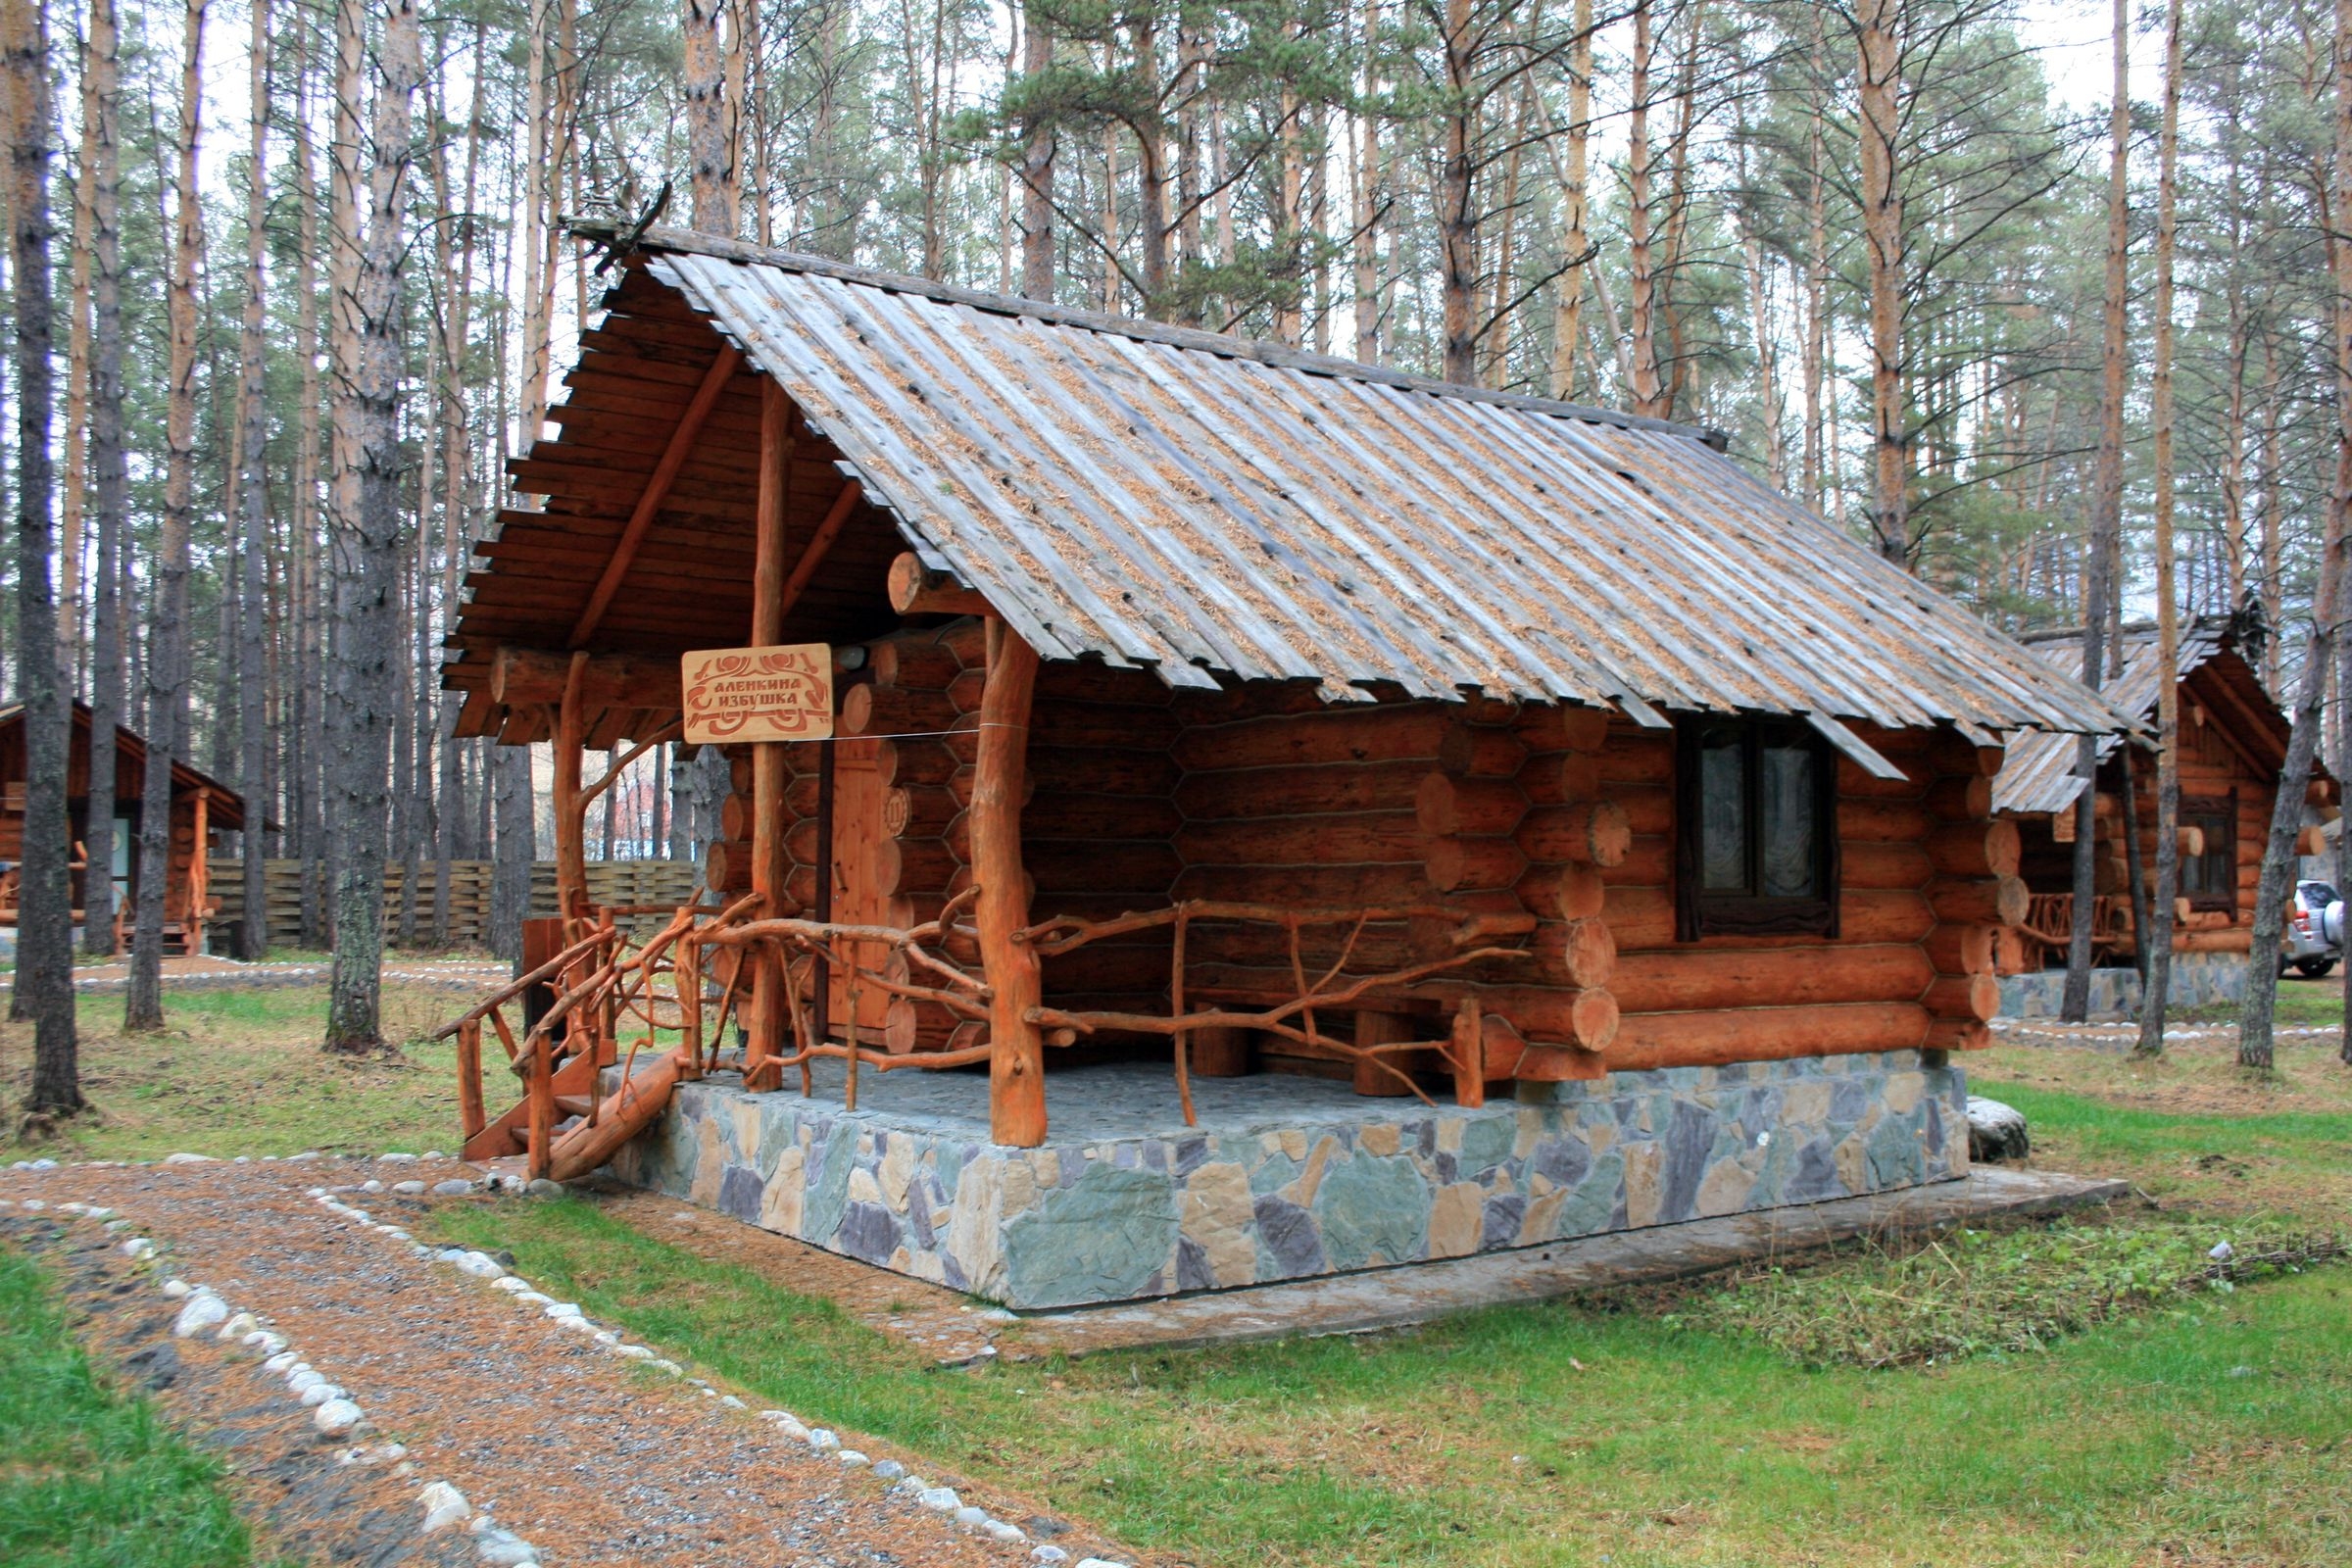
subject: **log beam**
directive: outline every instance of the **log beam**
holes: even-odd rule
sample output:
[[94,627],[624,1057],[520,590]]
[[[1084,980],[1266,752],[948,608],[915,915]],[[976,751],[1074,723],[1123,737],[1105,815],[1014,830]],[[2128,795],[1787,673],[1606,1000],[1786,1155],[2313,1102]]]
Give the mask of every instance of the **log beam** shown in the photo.
[[579,691],[588,708],[632,708],[677,710],[681,703],[681,671],[677,660],[618,655],[594,656],[502,645],[493,658],[489,699],[507,709],[561,702],[576,662],[583,660]]
[[947,574],[930,569],[912,553],[904,553],[895,559],[888,572],[888,595],[893,608],[903,615],[918,614],[986,615],[992,612],[985,597]]
[[569,649],[582,649],[593,635],[622,582],[712,407],[740,365],[740,355],[732,345],[722,345],[672,433],[636,505],[568,640]]
[[972,870],[978,893],[974,908],[983,967],[990,990],[990,1102],[992,1140],[1000,1145],[1037,1147],[1047,1133],[1042,1033],[1028,1013],[1042,1004],[1042,969],[1034,945],[1021,939],[1029,923],[1029,902],[1021,850],[1021,805],[1025,784],[1028,726],[1039,662],[1037,654],[998,617],[987,620],[987,682],[982,701],[971,811]]

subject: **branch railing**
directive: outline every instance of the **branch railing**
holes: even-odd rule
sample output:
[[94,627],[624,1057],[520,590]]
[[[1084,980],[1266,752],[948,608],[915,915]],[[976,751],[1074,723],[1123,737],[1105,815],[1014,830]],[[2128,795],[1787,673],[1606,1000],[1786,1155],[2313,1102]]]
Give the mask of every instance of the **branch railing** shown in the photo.
[[[936,917],[908,927],[755,915],[756,895],[721,908],[682,906],[646,942],[632,943],[615,919],[649,911],[607,907],[571,923],[565,948],[446,1025],[433,1037],[457,1039],[461,1113],[469,1156],[523,1152],[534,1176],[561,1161],[560,1144],[593,1139],[604,1115],[631,1111],[632,1075],[641,1052],[667,1047],[678,1078],[695,1079],[720,1065],[730,1023],[744,1010],[757,958],[778,965],[792,1047],[775,1065],[799,1070],[805,1095],[820,1057],[845,1063],[845,1104],[856,1109],[861,1070],[949,1069],[989,1060],[989,980],[952,953],[976,943],[969,890],[951,899]],[[1190,1058],[1193,1035],[1205,1030],[1253,1030],[1363,1067],[1429,1102],[1403,1057],[1434,1052],[1451,1067],[1459,1094],[1483,1096],[1483,1029],[1475,996],[1457,997],[1446,1039],[1359,1043],[1328,1032],[1327,1019],[1472,965],[1527,958],[1507,942],[1534,929],[1533,915],[1472,913],[1437,904],[1325,909],[1194,899],[1101,920],[1056,915],[1015,934],[1045,962],[1104,940],[1163,931],[1170,937],[1166,1012],[1035,1006],[1025,1016],[1051,1047],[1065,1048],[1105,1032],[1169,1039],[1177,1096],[1187,1125],[1197,1124]],[[1188,952],[1196,928],[1215,923],[1271,925],[1283,933],[1288,994],[1189,1005]],[[958,1022],[946,1049],[894,1053],[860,1021],[868,994],[942,1007]],[[1432,932],[1425,956],[1367,973],[1348,969],[1369,927],[1408,922]],[[525,1090],[520,1107],[494,1122],[485,1114],[481,1043],[486,1023]],[[541,984],[556,992],[548,1010],[519,1033],[506,1012]],[[615,1060],[622,1033],[633,1033],[613,1100],[600,1102],[592,1071]],[[819,1022],[818,988],[835,987],[844,1004],[838,1024]],[[1308,957],[1307,932],[1337,930],[1337,943]],[[567,1067],[588,1091],[583,1098],[558,1090]]]

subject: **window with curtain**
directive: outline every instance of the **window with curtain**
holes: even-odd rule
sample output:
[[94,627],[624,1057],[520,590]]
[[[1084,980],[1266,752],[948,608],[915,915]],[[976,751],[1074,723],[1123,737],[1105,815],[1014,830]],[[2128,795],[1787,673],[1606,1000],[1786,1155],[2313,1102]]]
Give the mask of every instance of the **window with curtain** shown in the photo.
[[1801,721],[1747,718],[1708,718],[1684,721],[1679,734],[1677,842],[1678,939],[1690,942],[1711,934],[1837,933],[1835,760],[1818,735]]

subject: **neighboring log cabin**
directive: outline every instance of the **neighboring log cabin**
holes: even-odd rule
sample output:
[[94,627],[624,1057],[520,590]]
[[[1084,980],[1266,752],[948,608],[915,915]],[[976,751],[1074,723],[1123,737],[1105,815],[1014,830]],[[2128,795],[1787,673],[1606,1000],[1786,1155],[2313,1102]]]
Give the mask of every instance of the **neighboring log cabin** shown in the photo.
[[[1616,1171],[1623,1191],[1587,1198],[1601,1227],[1927,1180],[1966,1167],[1949,1052],[1982,1046],[1996,1005],[1994,932],[2026,916],[2017,827],[1991,813],[2004,737],[2023,728],[2108,733],[2122,722],[2102,700],[1753,476],[1706,431],[1429,380],[1260,344],[958,290],[662,229],[627,252],[543,439],[513,469],[545,509],[508,511],[478,555],[444,678],[464,699],[458,734],[557,743],[559,858],[577,888],[586,799],[579,754],[675,734],[682,655],[700,648],[829,644],[836,684],[834,740],[740,748],[703,906],[674,926],[678,1021],[693,1041],[578,1121],[555,1054],[524,1074],[557,1084],[538,1112],[468,1109],[469,1153],[520,1151],[563,1177],[609,1160],[681,1084],[723,1068],[754,1097],[786,1086],[860,1104],[910,1068],[974,1069],[963,1094],[999,1151],[1046,1144],[1059,1103],[1087,1105],[1086,1131],[1193,1122],[1204,1084],[1249,1079],[1263,1116],[1351,1088],[1367,1115],[1641,1093],[1858,1058],[1886,1094],[1821,1096],[1819,1106],[1899,1106],[1767,1147],[1800,1102],[1672,1115],[1674,1147],[1646,1166],[1591,1139],[1519,1182],[1519,1218],[1487,1217],[1472,1246],[1551,1239],[1566,1172]],[[908,1218],[906,1169],[876,1178],[897,1208],[820,1197],[821,1131],[788,1158],[764,1136],[676,1186],[823,1245],[1023,1298],[1019,1258]],[[1243,1190],[1236,1209],[1261,1272],[1167,1262],[1138,1271],[1135,1288],[1306,1272],[1290,1226]],[[1180,1184],[1197,1161],[1165,1152],[1118,1156]],[[1358,1150],[1436,1165],[1392,1126]],[[1437,1219],[1375,1257],[1443,1252]],[[595,953],[596,912],[574,892],[567,936]],[[1296,1198],[1310,1229],[1341,1186]],[[451,1028],[478,1043],[486,1007]]]
[[[219,903],[210,889],[206,856],[218,847],[220,833],[242,830],[245,807],[240,794],[203,773],[175,760],[172,775],[172,823],[166,913],[166,951],[199,951],[202,945],[201,922]],[[147,749],[142,737],[118,725],[114,804],[115,926],[118,949],[126,948],[139,875],[135,839],[142,817],[142,794]],[[12,704],[0,710],[0,926],[13,926],[17,919],[17,863],[21,857],[26,771],[23,708]],[[84,850],[91,816],[89,794],[92,714],[86,704],[74,703],[69,757],[68,798],[73,851],[70,876],[74,922],[82,921],[89,869]]]
[[[2261,628],[2244,617],[2200,617],[2182,629],[2179,659],[2179,701],[2181,743],[2180,887],[2176,910],[2177,999],[2192,1003],[2235,998],[2242,984],[2264,851],[2288,740],[2289,721],[2257,673]],[[2015,743],[1994,784],[1994,810],[2021,830],[2020,873],[2031,893],[2027,918],[1999,936],[1997,968],[2007,978],[2063,969],[2072,927],[2077,815],[2084,781],[2079,774],[2079,741],[2040,733]],[[2125,842],[2123,769],[2132,767],[2140,876],[2153,888],[2157,826],[2156,755],[2152,748],[2101,740],[2094,807],[2097,852],[2093,924],[2095,964],[2119,970],[2134,965],[2137,943],[2131,888],[2132,847]],[[2153,625],[2126,626],[2123,669],[2106,691],[2114,706],[2154,729],[2160,655]],[[2306,788],[2309,829],[2298,851],[2316,846],[2316,824],[2336,815],[2337,784],[2317,760]],[[2068,630],[2034,636],[2028,646],[2070,676],[2082,668],[2082,633]],[[2041,1012],[2041,985],[2005,985],[2013,1011]],[[2103,1010],[2130,1010],[2126,985]]]

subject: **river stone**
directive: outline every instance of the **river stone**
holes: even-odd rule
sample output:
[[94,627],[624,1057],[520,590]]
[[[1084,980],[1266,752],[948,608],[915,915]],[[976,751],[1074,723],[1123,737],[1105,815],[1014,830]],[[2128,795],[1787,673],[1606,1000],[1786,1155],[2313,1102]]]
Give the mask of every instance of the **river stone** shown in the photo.
[[462,1494],[446,1482],[436,1481],[421,1489],[418,1499],[425,1516],[418,1533],[428,1535],[467,1519],[472,1515],[471,1506]]
[[1971,1160],[2002,1160],[2026,1158],[2030,1152],[2030,1141],[2027,1121],[2023,1114],[2004,1102],[1970,1095],[1966,1104]]
[[317,1431],[329,1438],[341,1437],[354,1431],[365,1420],[361,1407],[347,1397],[329,1400],[317,1406],[313,1414],[313,1424]]
[[493,1568],[527,1568],[540,1562],[537,1548],[527,1542],[504,1530],[484,1531],[477,1539],[476,1549],[481,1561]]
[[229,1315],[229,1309],[220,1298],[208,1292],[201,1292],[188,1297],[174,1320],[172,1332],[176,1338],[191,1338],[217,1329]]
[[470,1181],[452,1179],[433,1184],[429,1191],[436,1196],[464,1196],[469,1194],[475,1189]]
[[916,1494],[915,1501],[924,1508],[943,1513],[953,1513],[961,1506],[960,1498],[953,1489],[942,1487],[925,1488]]
[[1138,1296],[1169,1260],[1177,1238],[1178,1216],[1173,1185],[1164,1173],[1119,1167],[1093,1161],[1072,1185],[1050,1194],[1034,1208],[1007,1223],[1003,1234],[1012,1298],[1041,1305],[1121,1299]]

